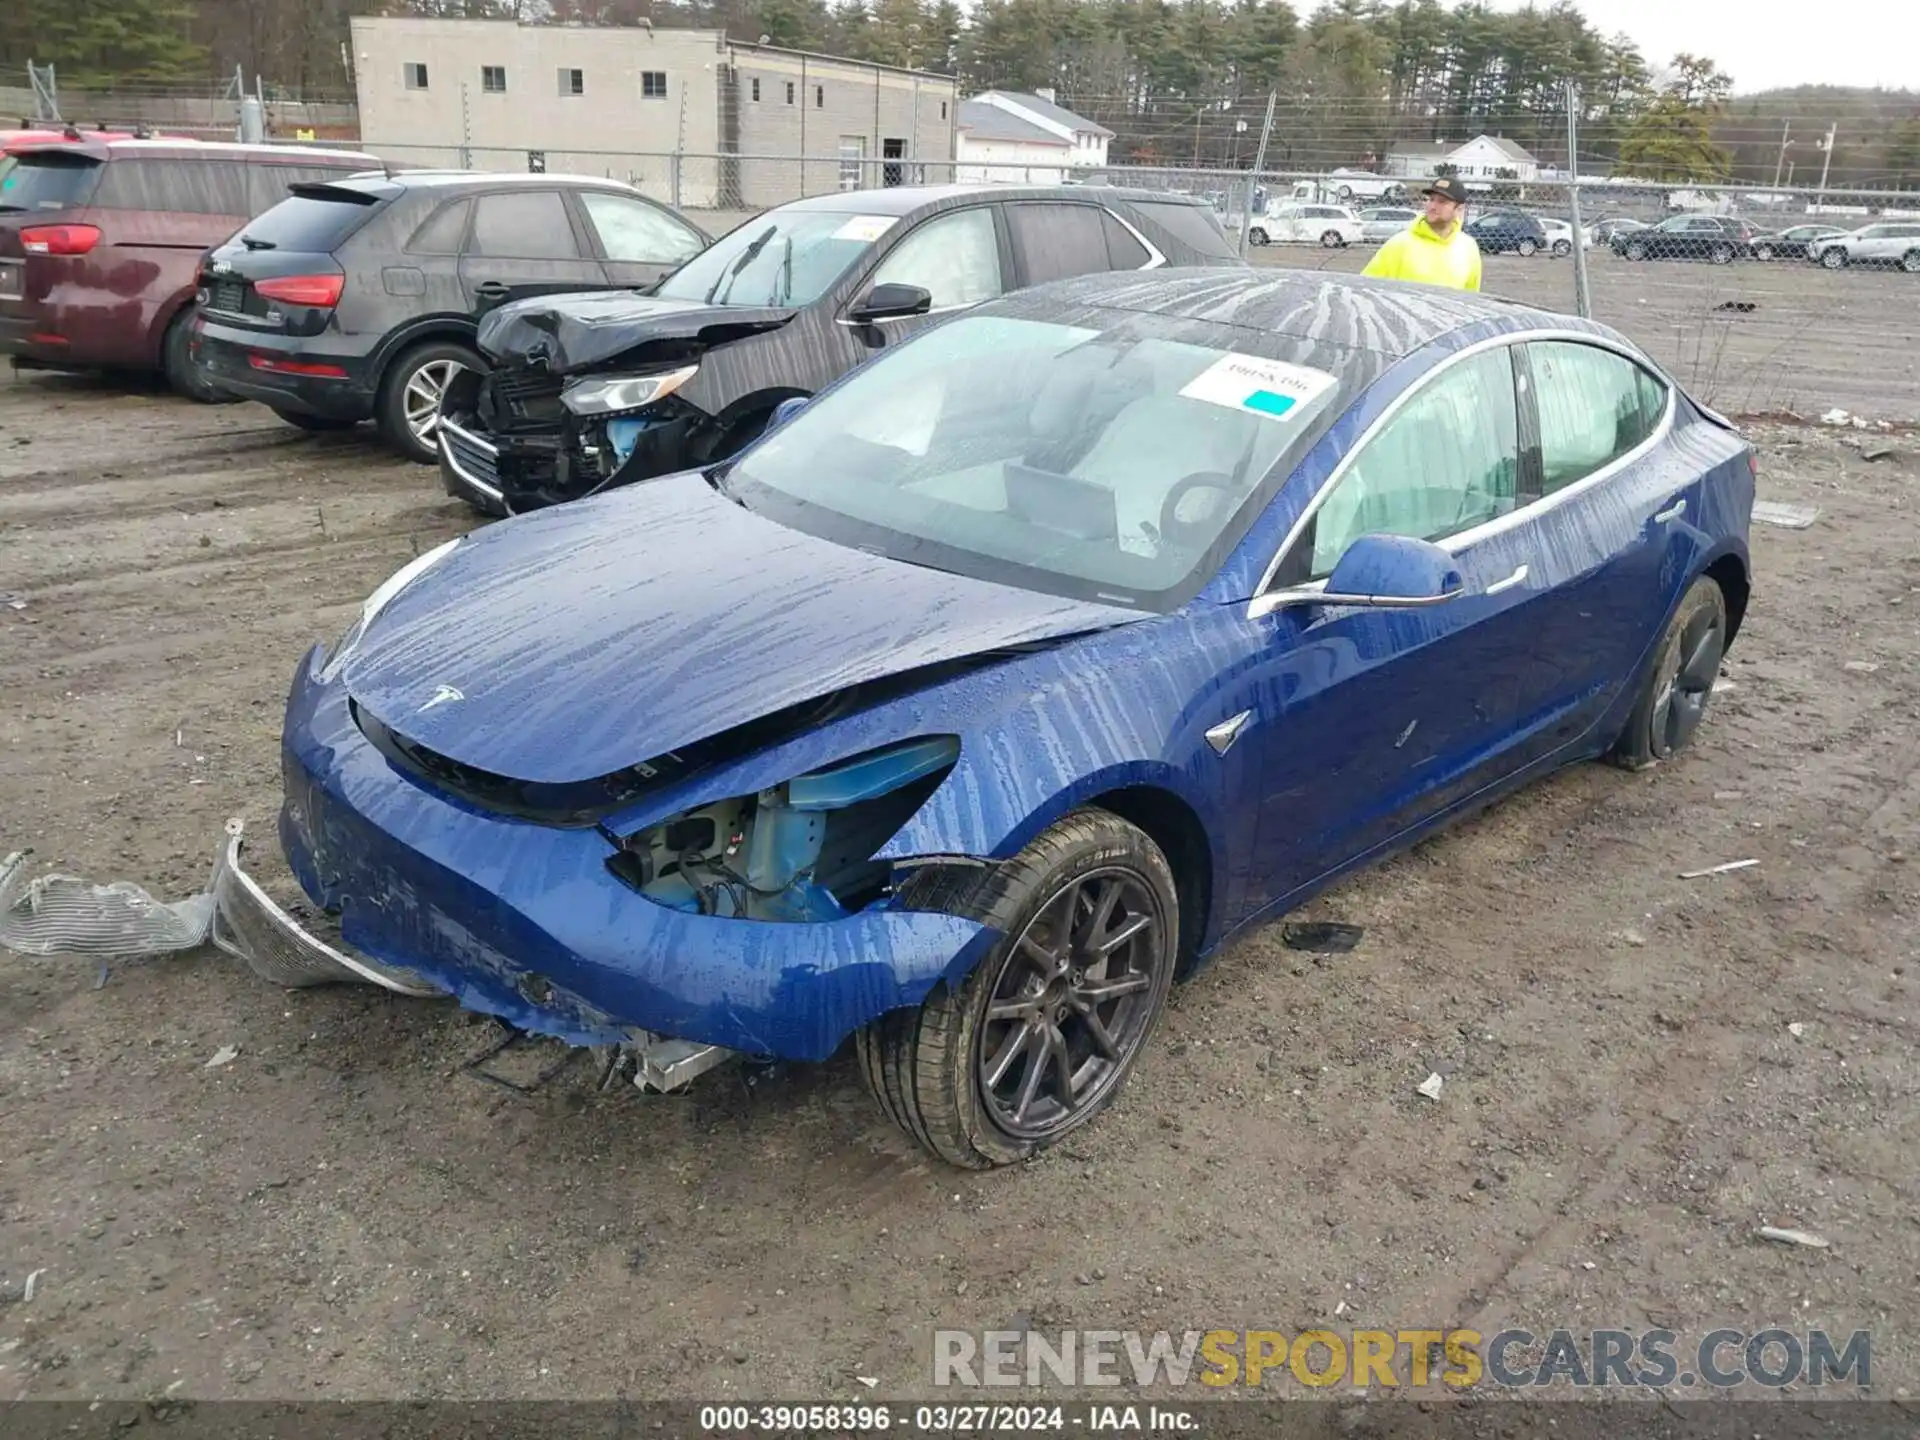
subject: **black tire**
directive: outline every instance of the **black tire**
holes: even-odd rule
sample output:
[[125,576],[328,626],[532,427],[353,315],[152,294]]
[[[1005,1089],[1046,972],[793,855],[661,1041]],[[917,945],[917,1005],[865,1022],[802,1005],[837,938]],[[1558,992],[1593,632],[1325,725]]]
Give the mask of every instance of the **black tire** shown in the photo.
[[201,373],[188,352],[189,331],[193,312],[190,307],[181,310],[170,322],[163,337],[161,351],[162,369],[169,389],[183,398],[198,404],[234,404],[239,398],[221,390]]
[[1775,259],[1775,250],[1769,245],[1759,245],[1754,248],[1754,258],[1759,261],[1766,262]]
[[1321,242],[1323,248],[1342,248],[1346,243],[1339,232],[1330,230],[1322,235]]
[[1531,237],[1524,237],[1518,241],[1516,248],[1517,253],[1525,259],[1537,253],[1539,246]]
[[1920,249],[1914,249],[1907,252],[1902,258],[1900,264],[1903,271],[1910,274],[1920,274]]
[[1269,237],[1267,232],[1263,227],[1255,226],[1249,230],[1248,239],[1251,244],[1257,246],[1265,246],[1269,244]]
[[1571,256],[1573,247],[1570,241],[1556,240],[1552,246],[1552,255],[1556,258],[1567,258]]
[[1735,251],[1731,245],[1720,243],[1711,247],[1708,257],[1713,264],[1720,265],[1731,264],[1735,257]]
[[1706,575],[1695,580],[1683,598],[1661,640],[1632,713],[1608,758],[1623,769],[1638,770],[1653,766],[1687,748],[1705,715],[1728,641],[1728,615],[1725,597],[1716,581]]
[[1838,270],[1846,267],[1850,259],[1845,250],[1837,246],[1832,246],[1823,251],[1820,258],[1820,262],[1825,269]]
[[[1156,1027],[1178,960],[1180,920],[1175,879],[1163,853],[1143,831],[1108,811],[1085,807],[1057,821],[1012,860],[1000,864],[952,909],[992,920],[1004,937],[959,987],[939,986],[920,1007],[886,1014],[856,1036],[855,1046],[866,1083],[891,1119],[933,1154],[958,1167],[980,1169],[1017,1163],[1089,1124],[1118,1094]],[[1038,955],[1056,941],[1063,908],[1069,916],[1067,953],[1079,951],[1080,926],[1101,920],[1080,913],[1087,886],[1112,886],[1127,903],[1126,921],[1111,924],[1118,901],[1106,908],[1107,936],[1144,917],[1147,927],[1126,942],[1126,978],[1142,984],[1091,1006],[1118,1057],[1099,1057],[1076,985],[1115,984],[1109,973],[1089,977],[1068,958],[1043,981]],[[1055,1114],[1018,1129],[1013,1123],[1041,1098],[1035,1090],[1021,1105],[1019,1091],[1047,1081],[1061,1052],[1087,1084],[1074,1106],[1063,1105],[1056,1089],[1044,1097]],[[992,1025],[1005,1027],[992,1056],[985,1054]],[[1002,1076],[993,1086],[983,1072],[997,1061]],[[989,1017],[989,1007],[1020,1012]]]
[[289,411],[275,407],[270,407],[278,418],[290,425],[314,433],[333,433],[353,430],[357,422],[341,418],[318,416]]
[[1633,241],[1627,244],[1624,251],[1625,257],[1633,261],[1645,261],[1648,257],[1648,248],[1644,242]]
[[389,364],[381,381],[375,406],[375,422],[385,442],[405,457],[419,464],[438,464],[438,450],[430,435],[417,434],[409,418],[409,405],[419,398],[409,394],[416,378],[433,368],[451,363],[469,370],[484,370],[484,362],[469,346],[449,340],[429,340],[406,350]]

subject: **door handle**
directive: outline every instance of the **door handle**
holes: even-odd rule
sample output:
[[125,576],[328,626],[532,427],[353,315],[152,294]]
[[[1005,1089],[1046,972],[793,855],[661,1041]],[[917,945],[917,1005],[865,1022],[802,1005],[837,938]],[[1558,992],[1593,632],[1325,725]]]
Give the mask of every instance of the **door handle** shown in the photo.
[[504,283],[495,281],[489,281],[478,284],[475,288],[475,295],[484,298],[497,298],[504,297],[509,294],[509,286]]
[[1529,573],[1529,567],[1523,563],[1510,575],[1485,587],[1485,593],[1489,595],[1497,594],[1517,586],[1526,580]]
[[1687,508],[1687,503],[1684,497],[1677,500],[1666,510],[1656,513],[1652,518],[1655,523],[1666,523],[1684,514]]

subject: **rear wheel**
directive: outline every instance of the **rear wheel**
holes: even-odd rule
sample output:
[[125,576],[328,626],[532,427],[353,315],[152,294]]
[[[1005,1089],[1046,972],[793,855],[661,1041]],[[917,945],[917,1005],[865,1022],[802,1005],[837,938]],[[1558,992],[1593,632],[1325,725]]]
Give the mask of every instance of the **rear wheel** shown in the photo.
[[1254,226],[1249,230],[1248,238],[1250,243],[1256,246],[1265,246],[1269,244],[1268,232],[1262,227]]
[[1690,744],[1704,716],[1725,652],[1728,635],[1728,616],[1724,594],[1716,581],[1703,575],[1692,584],[1669,624],[1634,709],[1609,758],[1625,769],[1643,769],[1669,758]]
[[1322,235],[1321,243],[1324,248],[1337,248],[1344,245],[1345,241],[1338,231],[1329,230]]
[[1175,879],[1162,852],[1143,831],[1107,811],[1090,808],[1074,812],[1050,827],[1015,858],[997,867],[957,911],[993,916],[1004,937],[958,987],[940,986],[920,1007],[886,1015],[855,1037],[865,1081],[892,1119],[930,1151],[958,1167],[986,1168],[1019,1162],[1090,1123],[1116,1096],[1158,1023],[1175,969],[1180,929]]
[[1551,253],[1556,258],[1569,258],[1573,248],[1570,241],[1562,240],[1556,240],[1553,244]]
[[1772,246],[1762,244],[1754,247],[1754,255],[1757,260],[1765,262],[1775,258],[1775,251]]
[[438,452],[433,432],[438,421],[441,397],[461,372],[483,368],[482,361],[472,349],[457,342],[439,340],[426,342],[407,351],[390,364],[382,380],[375,408],[375,419],[382,436],[394,449],[419,464],[437,464]]
[[297,428],[314,433],[331,433],[352,430],[357,422],[342,418],[310,415],[273,407],[273,413],[284,422]]
[[1920,274],[1920,249],[1909,250],[1902,258],[1901,263],[1902,270],[1911,274]]
[[1644,242],[1635,241],[1628,244],[1625,249],[1626,258],[1633,261],[1645,261],[1648,256],[1648,248]]
[[1718,265],[1730,264],[1736,256],[1732,246],[1724,243],[1717,243],[1710,248],[1709,258],[1712,263]]
[[1536,241],[1530,237],[1524,237],[1518,241],[1516,247],[1517,253],[1523,257],[1530,257],[1537,253],[1539,247]]
[[176,394],[196,403],[207,404],[234,403],[239,398],[219,389],[200,370],[189,353],[190,328],[193,311],[188,308],[183,310],[169,323],[162,342],[162,368],[169,388]]

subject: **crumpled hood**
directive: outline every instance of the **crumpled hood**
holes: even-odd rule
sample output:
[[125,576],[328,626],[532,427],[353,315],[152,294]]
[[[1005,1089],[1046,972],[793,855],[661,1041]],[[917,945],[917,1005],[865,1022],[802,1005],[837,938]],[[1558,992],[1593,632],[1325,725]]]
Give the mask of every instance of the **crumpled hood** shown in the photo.
[[355,702],[403,737],[468,766],[520,781],[561,786],[597,779],[800,702],[855,684],[1004,646],[1144,620],[1143,612],[1052,596],[919,567],[815,538],[741,509],[692,472],[502,522],[475,533],[393,599],[375,620],[343,671]]
[[647,296],[631,290],[531,297],[499,306],[482,317],[476,334],[480,350],[497,364],[529,360],[541,354],[551,374],[570,374],[589,369],[647,342],[666,339],[698,339],[715,344],[784,325],[798,313],[796,309],[731,307]]

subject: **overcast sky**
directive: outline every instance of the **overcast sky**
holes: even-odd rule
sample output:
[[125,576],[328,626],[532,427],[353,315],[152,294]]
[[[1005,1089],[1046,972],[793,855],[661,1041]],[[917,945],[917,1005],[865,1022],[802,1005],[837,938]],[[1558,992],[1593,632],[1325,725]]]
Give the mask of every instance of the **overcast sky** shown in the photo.
[[[1604,34],[1629,33],[1655,69],[1666,66],[1676,52],[1706,54],[1734,78],[1737,93],[1804,83],[1920,88],[1920,5],[1913,0],[1575,0],[1591,25]],[[1526,0],[1494,0],[1497,9],[1521,9]]]

